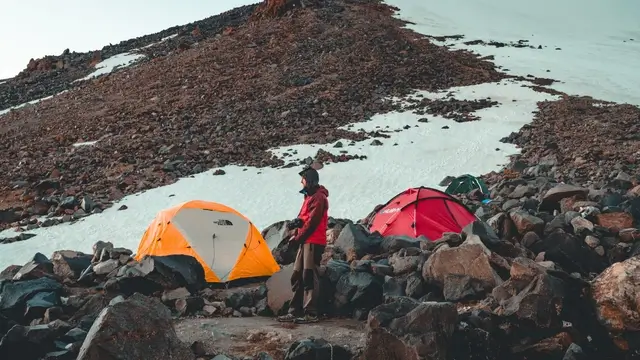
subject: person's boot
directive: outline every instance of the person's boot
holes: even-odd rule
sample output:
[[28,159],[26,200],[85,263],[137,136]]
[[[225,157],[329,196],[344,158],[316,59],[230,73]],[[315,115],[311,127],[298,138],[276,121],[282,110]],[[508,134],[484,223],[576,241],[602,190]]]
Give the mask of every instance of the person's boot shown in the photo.
[[298,324],[302,324],[313,323],[320,321],[319,320],[318,316],[314,314],[305,314],[304,316],[295,318],[294,323]]
[[292,313],[288,313],[288,314],[277,317],[277,320],[280,322],[295,322],[295,320],[299,317],[297,317]]

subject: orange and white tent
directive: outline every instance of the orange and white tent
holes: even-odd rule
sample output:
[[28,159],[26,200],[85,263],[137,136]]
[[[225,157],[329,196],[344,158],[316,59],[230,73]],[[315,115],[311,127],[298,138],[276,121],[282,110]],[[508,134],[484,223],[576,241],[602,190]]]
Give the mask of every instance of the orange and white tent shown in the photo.
[[148,255],[160,256],[177,255],[188,255],[197,259],[204,269],[206,281],[212,283],[223,283],[241,279],[255,278],[272,275],[280,269],[259,230],[244,216],[232,208],[216,203],[196,200],[187,202],[159,212],[147,229],[140,242],[135,258],[139,260]]

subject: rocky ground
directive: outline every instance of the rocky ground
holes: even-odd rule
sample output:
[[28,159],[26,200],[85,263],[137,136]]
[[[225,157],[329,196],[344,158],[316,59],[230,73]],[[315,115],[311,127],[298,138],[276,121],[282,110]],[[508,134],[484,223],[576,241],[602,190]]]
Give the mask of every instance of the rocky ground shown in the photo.
[[[451,52],[406,29],[401,29],[402,22],[392,17],[392,9],[373,0],[329,0],[316,7],[295,10],[287,16],[244,22],[246,9],[230,15],[212,18],[209,33],[177,51],[168,51],[181,37],[173,38],[147,50],[157,54],[153,60],[80,85],[50,101],[17,110],[0,117],[0,194],[0,227],[19,226],[36,227],[44,224],[35,217],[45,215],[66,216],[68,222],[109,206],[124,195],[174,182],[178,178],[229,164],[261,166],[287,165],[265,150],[273,147],[310,142],[325,143],[341,138],[360,140],[377,135],[337,130],[339,126],[363,120],[377,113],[400,110],[446,115],[456,121],[474,120],[473,112],[481,107],[493,106],[492,102],[437,101],[416,103],[410,109],[386,99],[406,95],[415,89],[434,90],[499,80],[507,76],[496,71],[491,63],[465,51]],[[172,30],[129,43],[135,48],[176,31]],[[0,93],[26,100],[21,91],[2,88]],[[98,141],[93,145],[74,147],[75,142]],[[80,203],[86,196],[94,206],[83,208]],[[56,224],[60,220],[49,220],[44,226]],[[17,79],[0,86],[15,86]],[[38,77],[28,77],[34,83]],[[334,154],[344,160],[348,157]]]
[[640,184],[617,182],[596,190],[554,181],[554,167],[538,165],[520,168],[516,165],[490,177],[492,203],[479,203],[473,193],[460,198],[480,218],[460,234],[448,233],[433,241],[424,238],[386,237],[370,233],[364,225],[344,219],[330,219],[327,230],[329,244],[323,257],[321,311],[329,317],[325,324],[291,325],[277,323],[273,317],[286,311],[291,294],[292,249],[286,247],[286,221],[277,223],[262,231],[268,242],[281,242],[273,254],[283,268],[264,283],[229,289],[209,288],[204,282],[204,271],[195,259],[187,256],[147,257],[140,261],[132,260],[132,251],[101,242],[95,244],[93,255],[64,250],[47,257],[39,253],[27,264],[7,267],[0,276],[0,355],[2,359],[102,359],[116,356],[120,359],[308,359],[379,359],[498,360],[637,359],[640,353],[638,337],[640,304],[637,285],[640,281]]

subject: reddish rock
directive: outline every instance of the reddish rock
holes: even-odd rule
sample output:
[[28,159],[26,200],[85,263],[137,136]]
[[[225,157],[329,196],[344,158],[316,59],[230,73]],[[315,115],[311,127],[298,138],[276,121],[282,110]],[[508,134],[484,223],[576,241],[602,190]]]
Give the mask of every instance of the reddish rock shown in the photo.
[[537,217],[532,215],[525,211],[521,210],[517,210],[510,213],[510,217],[519,233],[523,235],[531,231],[540,234],[544,228],[545,224],[543,220]]
[[[592,283],[592,295],[596,305],[597,314],[600,321],[609,331],[621,349],[625,351],[628,345],[626,336],[635,333],[640,327],[640,287],[640,258],[636,256],[614,264],[599,275]],[[638,343],[633,346],[638,347]]]
[[596,224],[611,230],[614,231],[619,231],[623,229],[632,228],[634,225],[634,219],[632,215],[628,213],[624,212],[616,212],[612,213],[601,213],[596,216]]

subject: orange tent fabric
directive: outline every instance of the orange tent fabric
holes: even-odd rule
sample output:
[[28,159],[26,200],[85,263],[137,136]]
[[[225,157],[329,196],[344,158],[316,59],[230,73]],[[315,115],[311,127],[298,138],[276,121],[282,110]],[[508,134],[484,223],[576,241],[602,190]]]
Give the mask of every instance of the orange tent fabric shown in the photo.
[[177,255],[188,255],[197,259],[204,269],[207,282],[222,283],[240,279],[269,276],[280,269],[259,230],[244,216],[232,208],[218,203],[195,200],[187,202],[159,212],[147,229],[140,242],[135,258],[139,260],[148,255],[160,256]]

